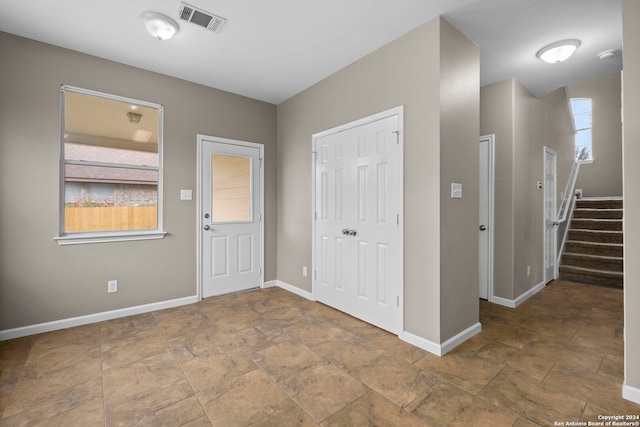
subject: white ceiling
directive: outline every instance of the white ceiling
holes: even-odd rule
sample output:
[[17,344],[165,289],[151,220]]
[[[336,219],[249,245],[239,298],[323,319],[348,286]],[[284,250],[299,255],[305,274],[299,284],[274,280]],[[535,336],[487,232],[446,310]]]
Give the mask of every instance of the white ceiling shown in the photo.
[[[481,81],[483,85],[514,76],[536,95],[543,95],[562,86],[617,72],[622,68],[621,55],[607,61],[597,60],[595,54],[608,49],[621,49],[621,0],[267,0],[189,0],[192,5],[229,19],[220,35],[177,19],[180,0],[55,0],[1,0],[0,31],[11,33],[276,104],[283,101],[432,18],[442,15],[481,48]],[[169,41],[157,41],[147,34],[139,15],[146,11],[157,11],[173,18],[181,25],[178,34]],[[534,54],[544,45],[566,38],[579,38],[583,44],[571,59],[562,64],[548,65],[537,59]]]

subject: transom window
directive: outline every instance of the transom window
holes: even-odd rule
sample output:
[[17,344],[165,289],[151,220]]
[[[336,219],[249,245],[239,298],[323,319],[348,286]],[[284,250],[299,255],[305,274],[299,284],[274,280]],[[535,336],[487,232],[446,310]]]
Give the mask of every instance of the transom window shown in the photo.
[[66,86],[62,86],[61,187],[61,207],[60,236],[56,239],[60,244],[123,240],[133,240],[163,237],[161,201],[162,161],[162,107],[157,104]]
[[592,100],[589,98],[571,98],[571,104],[576,131],[575,138],[575,156],[577,161],[588,161],[593,160],[592,149]]

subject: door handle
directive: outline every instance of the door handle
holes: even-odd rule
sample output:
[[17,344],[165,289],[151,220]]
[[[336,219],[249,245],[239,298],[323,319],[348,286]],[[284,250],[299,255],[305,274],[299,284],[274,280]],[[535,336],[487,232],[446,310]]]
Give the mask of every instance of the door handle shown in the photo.
[[349,235],[354,236],[358,235],[357,234],[357,231],[355,229],[351,229],[350,231],[349,229]]
[[343,235],[347,235],[349,234],[349,230],[347,229],[343,229],[342,232]]
[[486,226],[484,225],[480,225],[479,228],[480,231],[484,231],[486,230]]
[[204,225],[204,230],[208,230],[207,231],[211,229],[212,228],[208,225]]

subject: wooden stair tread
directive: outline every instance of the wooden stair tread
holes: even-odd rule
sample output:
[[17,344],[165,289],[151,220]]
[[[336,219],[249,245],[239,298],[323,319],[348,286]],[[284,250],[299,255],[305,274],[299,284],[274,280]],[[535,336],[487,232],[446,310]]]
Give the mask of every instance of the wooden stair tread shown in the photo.
[[564,256],[587,258],[590,258],[602,260],[609,260],[614,261],[623,260],[623,257],[608,256],[596,255],[589,254],[573,253],[566,252],[562,255]]
[[571,243],[575,244],[584,245],[601,246],[614,247],[622,247],[625,245],[621,243],[617,243],[595,242],[586,241],[572,240],[566,240],[565,244]]
[[617,278],[622,278],[625,274],[622,272],[618,272],[602,270],[583,268],[584,267],[566,266],[562,265],[559,270],[562,272],[573,273],[577,273],[586,275],[606,277]]

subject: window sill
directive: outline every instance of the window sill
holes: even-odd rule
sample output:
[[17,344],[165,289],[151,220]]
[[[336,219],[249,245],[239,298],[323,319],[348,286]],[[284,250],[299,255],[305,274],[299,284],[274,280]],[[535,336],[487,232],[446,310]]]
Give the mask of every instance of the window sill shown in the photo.
[[128,241],[151,240],[162,239],[169,233],[155,230],[153,231],[119,232],[71,234],[53,238],[60,246],[66,245],[85,244],[97,243],[116,242]]
[[590,159],[588,160],[579,160],[578,163],[583,164],[590,164],[594,163],[594,159]]

